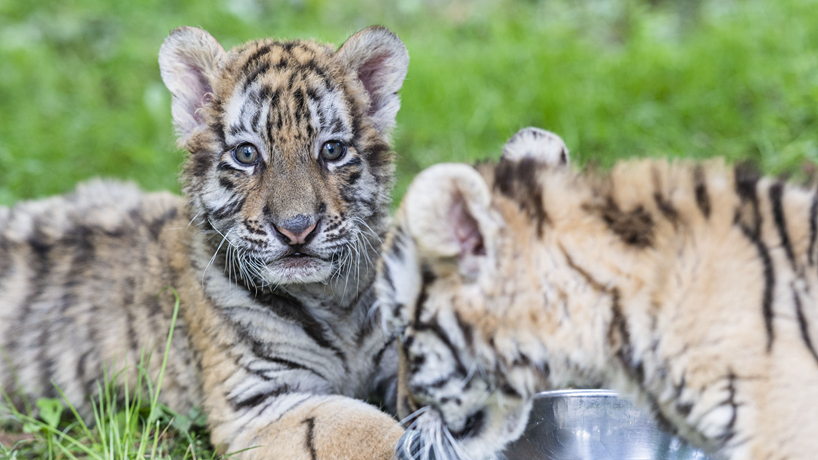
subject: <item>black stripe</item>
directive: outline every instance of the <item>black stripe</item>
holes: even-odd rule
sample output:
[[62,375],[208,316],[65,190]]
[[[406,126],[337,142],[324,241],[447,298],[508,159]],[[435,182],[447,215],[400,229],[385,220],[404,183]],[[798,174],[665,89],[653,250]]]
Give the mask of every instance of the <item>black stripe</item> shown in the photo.
[[744,225],[739,225],[744,235],[755,245],[763,265],[763,273],[765,281],[762,302],[762,312],[764,319],[767,336],[767,352],[771,351],[774,338],[772,298],[775,281],[775,277],[773,265],[768,250],[758,234],[753,232],[751,229]]
[[816,241],[816,236],[818,236],[818,223],[816,223],[816,219],[818,216],[818,193],[813,191],[810,212],[810,240],[808,250],[808,261],[811,266],[815,263],[814,252]]
[[193,176],[201,178],[207,174],[211,167],[213,162],[213,158],[211,152],[203,148],[199,148],[195,149],[192,149],[188,161],[185,163],[188,165],[188,169]]
[[610,289],[611,299],[611,320],[608,333],[608,341],[611,347],[616,349],[616,355],[621,362],[625,370],[639,387],[642,388],[644,380],[644,371],[643,364],[635,359],[631,338],[627,321],[621,309],[620,300],[620,294],[617,288]]
[[[422,279],[421,290],[416,302],[414,316],[414,323],[420,323],[420,320],[423,307],[428,298],[428,292],[427,292],[429,285],[435,281],[436,277],[429,266],[424,264],[421,268],[422,274]],[[399,316],[397,310],[394,316]]]
[[178,208],[171,208],[163,214],[156,219],[152,221],[148,224],[148,228],[149,232],[154,240],[158,240],[162,230],[168,222],[173,220],[177,217],[178,213]]
[[75,373],[77,381],[82,382],[86,381],[87,360],[89,356],[94,350],[88,350],[83,352],[77,362]]
[[732,411],[731,417],[721,434],[716,437],[724,445],[736,435],[734,430],[737,417],[738,404],[735,399],[736,393],[735,382],[738,378],[731,370],[727,376],[728,382],[727,389],[729,394],[727,399],[721,405],[727,405],[731,407]]
[[[245,340],[251,342],[251,350],[255,356],[264,361],[272,362],[283,366],[291,370],[300,370],[307,371],[326,381],[330,381],[327,377],[314,369],[305,366],[299,363],[273,355],[270,345],[258,341],[248,336],[249,332],[243,328],[239,332],[244,334]],[[243,366],[249,372],[260,377],[265,380],[270,380],[270,378],[262,373]]]
[[251,127],[253,131],[261,131],[260,118],[262,111],[258,108],[253,115],[251,119]]
[[235,188],[235,184],[225,177],[220,177],[219,179],[219,183],[221,187],[229,191],[231,191]]
[[761,223],[761,216],[759,212],[759,203],[757,193],[757,184],[760,176],[756,170],[750,168],[745,165],[737,165],[734,170],[735,190],[743,205],[750,204],[752,215],[745,217],[745,211],[742,206],[736,214],[735,222],[740,223],[755,235],[760,235]]
[[304,420],[302,423],[307,425],[307,431],[305,441],[308,449],[310,453],[311,460],[317,460],[317,454],[314,443],[314,430],[315,420],[313,416],[309,418]]
[[255,81],[259,75],[268,71],[270,67],[270,62],[264,62],[257,66],[246,78],[243,85],[243,92],[246,93],[249,88]]
[[235,136],[238,134],[246,131],[246,129],[243,125],[233,124],[229,127],[228,131],[230,135]]
[[665,200],[661,193],[657,191],[656,193],[655,191],[653,197],[658,209],[666,219],[667,219],[675,226],[678,222],[679,215],[678,212],[670,201]]
[[220,208],[207,213],[216,219],[223,219],[234,214],[238,213],[243,207],[246,201],[246,197],[244,196],[239,199],[235,199],[229,202]]
[[810,336],[807,322],[802,309],[802,305],[800,297],[793,285],[793,297],[802,338],[814,359],[818,362],[818,354],[812,344]]
[[587,206],[586,209],[598,215],[606,225],[610,231],[617,235],[623,243],[640,249],[652,247],[654,239],[654,222],[650,213],[641,205],[636,206],[633,210],[626,212],[620,209],[618,205],[612,196],[608,196],[605,201],[605,205],[593,206]]
[[251,55],[248,58],[242,66],[242,74],[247,74],[252,66],[256,64],[261,57],[270,52],[273,46],[277,46],[277,43],[271,43],[260,47]]
[[784,184],[779,182],[771,185],[768,192],[771,203],[774,221],[783,247],[793,269],[796,270],[796,264],[795,257],[787,230],[786,219],[784,213],[782,202]]
[[[440,389],[450,382],[462,379],[462,374],[456,371],[452,371],[446,375],[429,382],[419,383],[414,383],[409,385],[410,394],[411,393],[415,395],[424,394],[429,394],[429,390]],[[422,364],[423,363],[417,364],[413,363],[410,373],[415,374]]]
[[237,398],[231,399],[231,405],[234,411],[238,411],[257,406],[261,403],[271,398],[275,398],[281,395],[286,394],[291,392],[289,386],[283,384],[282,386],[271,391],[257,394],[245,399],[236,400]]
[[131,353],[136,353],[135,356],[139,356],[141,351],[139,346],[135,329],[135,319],[132,310],[136,305],[137,309],[140,306],[134,304],[136,288],[136,282],[134,278],[128,277],[125,281],[123,302],[122,306],[125,310],[126,314],[128,339]]
[[[275,91],[271,93],[269,97],[270,101],[269,104],[270,108],[268,112],[266,123],[267,134],[267,139],[272,150],[275,151],[272,148],[275,144],[273,137],[274,131],[273,126],[276,119],[276,115],[278,111],[278,106],[280,103],[280,94],[279,90],[275,90]],[[281,127],[279,121],[279,129]]]
[[382,279],[386,282],[391,292],[394,293],[396,289],[394,282],[391,275],[390,265],[388,263],[384,262],[381,266],[380,274]]
[[697,205],[700,210],[706,219],[709,219],[711,209],[711,205],[708,191],[707,189],[704,171],[701,165],[696,165],[693,172],[694,180],[694,186]]
[[327,91],[331,90],[333,86],[332,81],[326,72],[323,67],[319,66],[317,62],[313,58],[311,60],[301,64],[301,69],[305,71],[309,71],[316,75],[320,79],[323,84],[324,89]]
[[[208,129],[212,131],[217,137],[219,143],[223,145],[225,141],[225,136],[224,125],[219,119],[208,124]],[[219,150],[224,150],[223,148]]]
[[674,227],[678,224],[679,214],[671,201],[665,199],[662,192],[662,186],[661,173],[655,165],[652,168],[652,175],[654,191],[653,196],[654,201],[657,207],[663,216],[672,223]]
[[528,157],[516,162],[502,161],[498,163],[495,169],[495,180],[494,187],[504,195],[514,200],[536,225],[538,237],[542,238],[544,225],[551,222],[543,205],[543,189],[538,180],[538,175],[540,163],[534,159]]
[[27,325],[33,304],[43,295],[48,286],[51,265],[49,255],[51,247],[44,241],[45,237],[40,228],[41,223],[34,221],[34,232],[27,242],[32,253],[31,267],[33,272],[28,283],[28,293],[20,306],[20,311],[15,321],[15,325],[8,329],[8,333],[11,338],[5,343],[5,351],[10,356],[15,356],[19,353],[17,349],[23,336],[28,329]]
[[388,340],[381,349],[377,352],[372,361],[375,368],[377,368],[380,366],[381,360],[386,350],[393,346],[397,339],[397,335]]
[[0,280],[6,277],[12,267],[12,258],[10,257],[11,249],[11,244],[0,235]]
[[445,346],[449,349],[452,356],[456,362],[457,371],[464,376],[468,374],[468,373],[460,357],[460,353],[459,348],[455,347],[441,326],[438,323],[436,316],[426,323],[416,323],[412,326],[416,331],[421,332],[425,331],[430,332],[437,336]]
[[455,432],[451,432],[453,437],[458,440],[462,440],[479,436],[485,426],[485,410],[480,410],[468,416],[465,422],[462,430]]

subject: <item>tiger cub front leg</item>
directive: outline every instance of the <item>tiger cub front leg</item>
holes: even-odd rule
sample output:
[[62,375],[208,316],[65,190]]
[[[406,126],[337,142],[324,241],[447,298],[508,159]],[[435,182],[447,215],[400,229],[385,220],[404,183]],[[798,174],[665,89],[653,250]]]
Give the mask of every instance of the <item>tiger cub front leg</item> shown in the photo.
[[394,459],[396,443],[404,431],[395,420],[369,404],[348,397],[333,395],[312,395],[295,393],[281,396],[272,402],[266,402],[228,423],[214,428],[213,439],[226,439],[232,433],[232,440],[227,448],[228,453],[245,450],[234,457],[244,460],[268,459],[285,460],[321,460],[326,459],[359,460]]

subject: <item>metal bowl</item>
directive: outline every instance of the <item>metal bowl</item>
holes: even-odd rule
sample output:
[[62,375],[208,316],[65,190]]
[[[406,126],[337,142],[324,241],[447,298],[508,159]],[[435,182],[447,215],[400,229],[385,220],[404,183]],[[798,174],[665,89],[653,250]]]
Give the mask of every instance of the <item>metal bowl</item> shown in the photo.
[[626,400],[618,398],[616,392],[604,390],[564,390],[541,393],[536,397],[524,435],[506,449],[506,459],[514,460],[710,460],[707,455],[660,429],[649,414],[639,410]]

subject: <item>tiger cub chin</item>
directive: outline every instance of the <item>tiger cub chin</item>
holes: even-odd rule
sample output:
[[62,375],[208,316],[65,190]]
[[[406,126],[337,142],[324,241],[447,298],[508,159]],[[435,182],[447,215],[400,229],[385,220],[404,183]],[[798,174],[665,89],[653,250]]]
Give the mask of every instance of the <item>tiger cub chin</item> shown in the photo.
[[[818,451],[818,246],[818,194],[715,161],[702,162],[648,160],[620,162],[608,173],[577,173],[530,158],[475,169],[454,163],[435,166],[420,174],[409,189],[384,248],[376,284],[383,319],[400,333],[403,360],[399,394],[402,416],[420,407],[401,445],[406,451],[475,459],[494,457],[524,430],[534,393],[567,385],[602,386],[635,396],[657,419],[686,440],[722,459],[813,459]],[[505,151],[517,149],[512,141]]]
[[[162,77],[172,96],[172,112],[180,147],[188,151],[181,176],[184,198],[165,193],[145,193],[128,184],[92,180],[71,194],[0,209],[0,384],[21,405],[23,398],[59,397],[52,381],[85,416],[91,413],[89,400],[105,370],[130,364],[128,378],[133,387],[140,352],[153,350],[167,338],[175,299],[168,285],[178,292],[180,309],[161,396],[173,410],[184,412],[193,405],[205,407],[213,444],[230,453],[249,448],[240,458],[391,458],[402,430],[392,418],[360,400],[374,395],[394,409],[397,356],[389,336],[372,323],[374,265],[386,225],[394,169],[389,137],[400,103],[397,95],[407,71],[408,55],[402,42],[386,28],[372,27],[356,33],[337,49],[311,41],[254,40],[227,52],[204,30],[185,27],[174,30],[161,47],[159,61]],[[162,357],[151,360],[149,373],[156,377]]]

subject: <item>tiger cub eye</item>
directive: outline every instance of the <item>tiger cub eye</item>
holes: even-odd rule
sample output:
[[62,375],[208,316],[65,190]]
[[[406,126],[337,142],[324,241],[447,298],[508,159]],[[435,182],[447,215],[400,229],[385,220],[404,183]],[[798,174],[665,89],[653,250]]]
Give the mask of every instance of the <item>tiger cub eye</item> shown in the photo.
[[240,163],[246,165],[251,165],[257,162],[259,158],[259,153],[255,146],[251,144],[243,144],[234,149],[233,154],[234,158]]
[[338,141],[327,141],[322,147],[321,154],[324,159],[330,161],[334,161],[340,159],[345,154],[346,150],[346,146],[342,143]]

